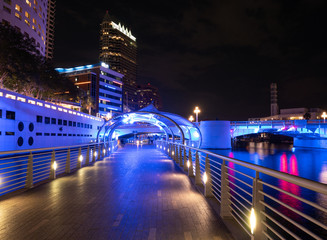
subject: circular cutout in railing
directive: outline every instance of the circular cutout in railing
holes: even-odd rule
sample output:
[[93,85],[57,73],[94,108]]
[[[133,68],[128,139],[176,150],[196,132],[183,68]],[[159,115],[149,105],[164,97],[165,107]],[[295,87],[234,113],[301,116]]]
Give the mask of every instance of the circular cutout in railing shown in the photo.
[[24,129],[24,125],[23,122],[19,122],[18,126],[18,130],[21,131],[25,130]]
[[34,125],[35,124],[31,123],[29,125],[29,130],[31,133],[34,129]]
[[22,146],[24,141],[23,142],[23,138],[21,137],[19,137],[17,141],[18,146]]
[[29,145],[32,146],[34,142],[34,141],[33,137],[29,137],[28,142]]

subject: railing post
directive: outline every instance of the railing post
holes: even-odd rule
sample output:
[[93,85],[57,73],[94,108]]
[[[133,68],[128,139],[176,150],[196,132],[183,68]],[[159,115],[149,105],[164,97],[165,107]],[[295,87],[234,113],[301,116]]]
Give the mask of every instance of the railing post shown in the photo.
[[183,151],[181,146],[179,146],[179,163],[180,167],[183,167]]
[[25,188],[29,188],[28,189],[33,187],[33,155],[31,151],[30,154],[28,158],[27,168],[26,179]]
[[80,169],[82,165],[82,162],[80,158],[81,154],[81,146],[78,151],[77,164],[77,168]]
[[188,170],[187,161],[186,148],[187,147],[183,146],[183,168],[186,173]]
[[263,185],[260,181],[262,180],[259,177],[259,173],[260,172],[256,171],[256,176],[253,180],[253,198],[252,202],[255,213],[256,219],[256,225],[252,238],[254,240],[265,240],[268,238],[263,234],[266,229],[265,225],[262,224],[263,221],[265,221],[265,217],[261,212],[265,212],[265,208],[264,205],[260,202],[264,202],[264,197],[262,193],[260,193],[260,191],[262,192],[263,190]]
[[179,162],[178,151],[178,146],[176,145],[174,145],[174,158],[173,158],[175,162],[179,163],[177,162]]
[[197,150],[196,154],[195,169],[195,184],[201,184],[201,176],[200,167],[199,154]]
[[68,148],[67,153],[66,164],[65,169],[65,173],[69,174],[70,172],[70,148]]
[[96,145],[93,146],[92,159],[93,164],[96,160],[96,156],[95,158],[96,152]]
[[227,171],[228,171],[225,160],[223,160],[223,162],[221,166],[221,203],[220,216],[223,218],[228,218],[232,217],[230,209],[230,205],[229,188],[229,183]]
[[90,155],[89,157],[90,153],[90,149],[88,145],[87,149],[86,158],[85,165],[89,165]]
[[210,163],[208,155],[206,155],[205,164],[205,172],[207,176],[207,180],[205,184],[205,191],[204,193],[205,197],[213,197],[212,188],[212,183],[211,174]]
[[98,149],[97,160],[100,160],[101,154],[101,144],[98,144]]
[[51,161],[50,170],[50,174],[49,178],[52,180],[56,178],[56,167],[57,169],[55,158],[55,150],[53,150],[52,153]]
[[188,175],[190,177],[194,177],[193,168],[192,153],[190,148],[189,151],[189,155],[188,153],[189,159]]

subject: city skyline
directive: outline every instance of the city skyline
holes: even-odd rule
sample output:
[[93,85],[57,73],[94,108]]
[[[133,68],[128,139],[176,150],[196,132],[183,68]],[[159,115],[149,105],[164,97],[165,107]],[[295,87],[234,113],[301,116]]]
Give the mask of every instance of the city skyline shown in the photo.
[[326,74],[324,70],[326,51],[326,34],[322,23],[325,18],[323,11],[325,3],[321,1],[306,2],[302,1],[292,4],[268,1],[247,5],[239,1],[234,3],[206,1],[202,3],[183,1],[175,3],[172,10],[169,3],[162,2],[159,7],[128,1],[107,4],[100,0],[95,7],[88,3],[82,3],[76,9],[76,3],[57,3],[55,55],[55,64],[61,67],[86,64],[90,62],[96,62],[99,47],[98,40],[99,25],[106,10],[130,29],[138,40],[139,83],[143,84],[149,82],[158,87],[163,100],[163,110],[178,113],[188,118],[197,104],[201,109],[200,119],[245,120],[250,117],[264,117],[270,115],[270,83],[276,82],[279,90],[278,103],[281,108],[305,107],[326,109],[324,90]]

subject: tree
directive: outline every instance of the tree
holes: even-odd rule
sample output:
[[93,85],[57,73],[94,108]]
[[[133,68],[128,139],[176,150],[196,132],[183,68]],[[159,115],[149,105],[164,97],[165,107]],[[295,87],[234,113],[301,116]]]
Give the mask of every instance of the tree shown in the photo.
[[[68,98],[75,98],[77,92],[73,83],[59,74],[54,68],[51,62],[41,55],[40,54],[33,40],[16,29],[12,26],[0,24],[0,86],[25,95],[38,98],[60,98],[63,100],[68,100]],[[59,94],[57,93],[70,93],[68,94]]]
[[311,119],[311,114],[308,112],[306,112],[303,116],[304,119],[307,120]]

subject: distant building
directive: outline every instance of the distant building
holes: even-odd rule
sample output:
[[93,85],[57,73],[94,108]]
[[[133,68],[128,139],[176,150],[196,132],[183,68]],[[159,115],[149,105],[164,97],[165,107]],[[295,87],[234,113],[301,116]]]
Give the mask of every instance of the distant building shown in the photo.
[[123,109],[122,94],[123,83],[122,80],[124,75],[110,69],[108,65],[103,63],[97,64],[82,66],[71,68],[57,68],[56,70],[60,73],[66,76],[75,83],[76,87],[84,91],[86,95],[92,99],[93,105],[91,112],[92,115],[97,115],[103,117],[108,115],[114,115],[122,113]]
[[139,86],[137,90],[138,102],[139,107],[142,108],[146,107],[147,106],[152,103],[158,110],[161,110],[162,106],[160,95],[157,87],[154,86],[149,83],[148,84]]
[[137,94],[136,92],[137,88],[136,82],[137,76],[137,51],[136,38],[132,35],[131,31],[123,26],[119,23],[114,22],[109,15],[107,11],[101,24],[100,39],[100,62],[105,62],[103,63],[109,64],[110,68],[115,71],[124,75],[123,83],[124,81],[123,98],[124,108],[133,111],[138,109]]
[[39,51],[41,55],[51,59],[53,57],[54,41],[54,31],[55,9],[55,0],[24,0],[26,1],[18,0],[0,0],[0,22],[10,25],[14,27],[19,31],[34,40]]
[[277,84],[275,83],[271,83],[270,87],[271,101],[271,116],[278,115],[279,112],[277,99],[278,95],[277,94]]

